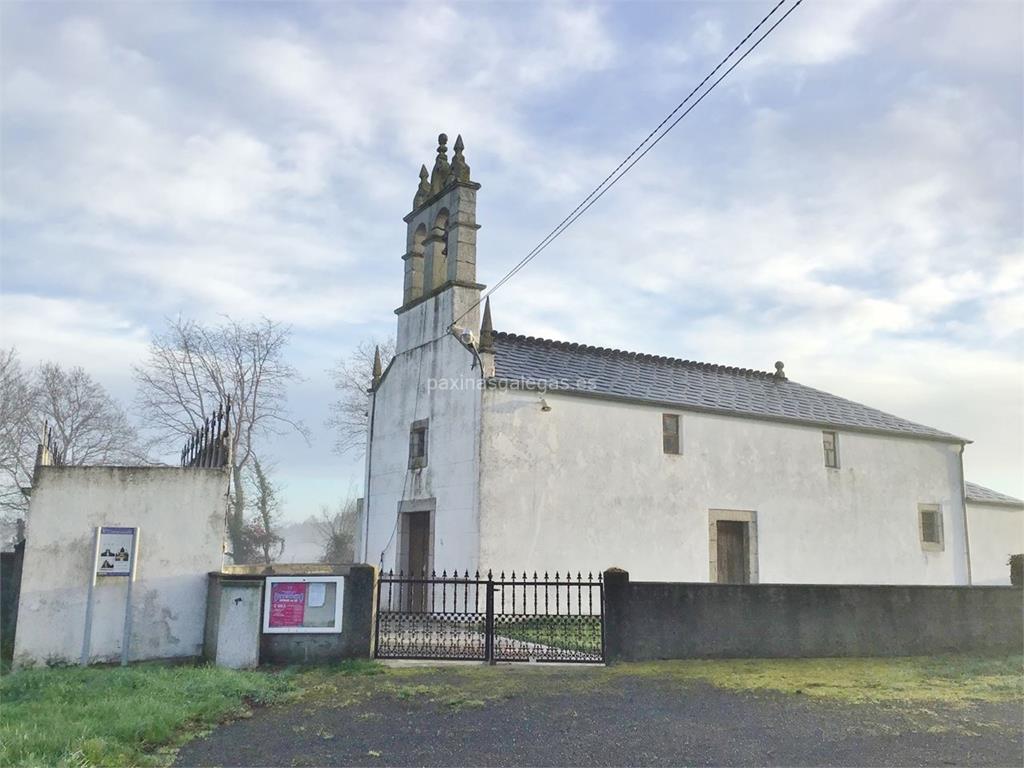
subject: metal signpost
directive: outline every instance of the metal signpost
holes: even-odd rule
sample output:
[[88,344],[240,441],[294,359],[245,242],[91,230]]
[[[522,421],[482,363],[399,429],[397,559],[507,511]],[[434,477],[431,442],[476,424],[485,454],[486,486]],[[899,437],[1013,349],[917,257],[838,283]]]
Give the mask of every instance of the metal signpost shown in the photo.
[[96,528],[93,564],[88,593],[83,640],[80,662],[82,666],[88,665],[91,643],[95,586],[99,577],[127,577],[127,584],[122,643],[121,666],[128,664],[132,621],[132,592],[135,579],[138,550],[139,531],[137,527],[101,526]]

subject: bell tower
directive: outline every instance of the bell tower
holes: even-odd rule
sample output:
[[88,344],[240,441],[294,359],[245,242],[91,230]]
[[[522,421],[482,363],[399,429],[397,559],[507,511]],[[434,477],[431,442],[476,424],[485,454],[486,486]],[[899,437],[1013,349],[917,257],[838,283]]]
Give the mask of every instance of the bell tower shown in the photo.
[[440,133],[433,168],[429,174],[425,165],[421,167],[419,184],[413,202],[413,210],[403,218],[407,225],[403,302],[396,312],[398,316],[397,353],[419,346],[443,334],[457,319],[462,327],[475,328],[479,327],[479,309],[476,305],[484,286],[476,282],[476,192],[481,186],[470,179],[470,169],[464,156],[464,145],[461,135],[456,138],[451,163],[448,159],[447,135]]

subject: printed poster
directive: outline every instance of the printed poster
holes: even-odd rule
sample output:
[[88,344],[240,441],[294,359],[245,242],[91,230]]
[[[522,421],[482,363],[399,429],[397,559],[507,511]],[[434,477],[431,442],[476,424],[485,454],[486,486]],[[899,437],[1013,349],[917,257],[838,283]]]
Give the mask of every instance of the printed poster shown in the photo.
[[96,572],[98,576],[131,576],[132,566],[131,560],[133,548],[133,542],[137,529],[129,527],[105,527],[100,527],[99,548],[96,565]]
[[323,607],[326,600],[326,590],[327,584],[324,582],[309,582],[307,594],[309,608],[316,608]]
[[269,627],[273,628],[288,627],[299,627],[303,626],[306,595],[306,583],[285,583],[275,583],[271,585],[271,594]]

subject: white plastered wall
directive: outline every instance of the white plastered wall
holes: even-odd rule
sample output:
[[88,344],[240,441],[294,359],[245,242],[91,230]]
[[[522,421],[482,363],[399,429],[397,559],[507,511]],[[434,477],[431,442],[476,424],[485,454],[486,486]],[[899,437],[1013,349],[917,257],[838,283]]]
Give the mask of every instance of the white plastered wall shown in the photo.
[[[480,565],[500,569],[594,571],[613,566],[628,569],[635,580],[709,581],[709,510],[755,511],[757,523],[758,580],[762,583],[865,583],[944,584],[966,583],[966,560],[958,444],[839,431],[840,469],[824,468],[821,428],[707,414],[547,392],[544,397],[552,410],[542,411],[538,393],[490,388],[484,394],[480,508]],[[918,506],[921,502],[941,505],[945,538],[943,551],[925,552],[919,541]],[[662,453],[661,413],[681,414],[682,456]]]
[[[477,511],[479,428],[481,395],[480,368],[473,353],[447,331],[451,320],[467,308],[478,291],[456,287],[428,299],[403,313],[399,320],[399,351],[370,403],[373,414],[373,432],[368,453],[367,510],[360,520],[358,557],[385,570],[401,568],[399,506],[433,509],[433,566],[437,571],[476,568],[479,532]],[[409,469],[409,435],[412,422],[429,419],[426,468]],[[461,321],[465,327],[476,327],[478,314],[475,309]]]
[[[130,660],[199,656],[202,652],[208,573],[222,568],[228,474],[226,470],[167,467],[42,467],[35,481],[29,510],[14,657],[15,663],[78,662],[82,647],[89,582],[92,577],[96,526],[132,526],[140,529],[136,579],[133,589],[133,616]],[[98,578],[94,594],[90,662],[118,661],[121,657],[127,577]]]
[[1008,562],[1010,555],[1024,552],[1024,506],[1015,506],[991,504],[968,501],[967,506],[971,559],[972,582],[977,585],[1010,585],[1010,568]]

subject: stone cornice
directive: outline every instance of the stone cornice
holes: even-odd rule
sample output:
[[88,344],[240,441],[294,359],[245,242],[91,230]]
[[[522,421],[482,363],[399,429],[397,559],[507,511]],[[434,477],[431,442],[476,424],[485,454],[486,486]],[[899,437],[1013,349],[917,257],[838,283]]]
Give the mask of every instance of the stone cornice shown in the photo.
[[456,188],[462,187],[474,190],[479,190],[482,186],[476,182],[450,181],[444,188],[425,200],[423,204],[413,210],[403,218],[404,222],[409,223],[416,215],[436,202]]
[[454,280],[449,280],[427,293],[409,302],[394,310],[395,315],[400,314],[418,305],[452,287],[461,287],[479,290],[485,289],[486,285],[478,283]]

